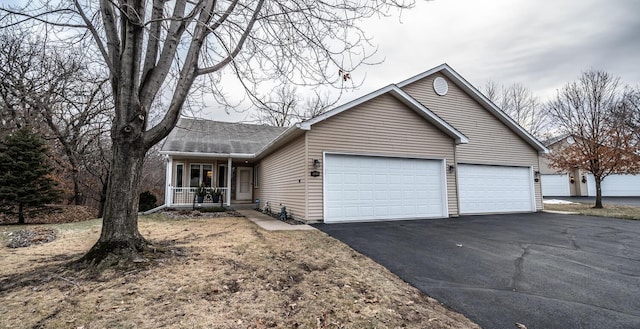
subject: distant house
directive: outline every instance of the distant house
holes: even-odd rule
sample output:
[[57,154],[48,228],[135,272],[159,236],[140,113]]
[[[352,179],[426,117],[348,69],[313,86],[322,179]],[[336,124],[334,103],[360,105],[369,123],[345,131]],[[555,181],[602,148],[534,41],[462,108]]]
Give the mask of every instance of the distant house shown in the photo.
[[[595,180],[592,174],[580,169],[576,168],[568,172],[553,167],[545,156],[541,156],[541,179],[543,196],[547,197],[576,196],[596,196]],[[603,196],[640,196],[640,175],[616,174],[606,177],[602,182],[601,188]],[[562,135],[544,142],[551,152],[562,152],[563,148],[576,142],[571,135]]]
[[539,154],[548,151],[545,146],[506,115],[448,65],[444,64],[399,83],[390,85],[334,109],[322,115],[287,128],[187,119],[181,119],[164,144],[161,153],[168,155],[166,199],[167,206],[193,204],[195,187],[200,183],[222,190],[225,204],[259,201],[260,207],[269,207],[276,213],[284,205],[294,218],[307,222],[335,222],[437,218],[470,214],[542,211],[542,196],[539,178]]

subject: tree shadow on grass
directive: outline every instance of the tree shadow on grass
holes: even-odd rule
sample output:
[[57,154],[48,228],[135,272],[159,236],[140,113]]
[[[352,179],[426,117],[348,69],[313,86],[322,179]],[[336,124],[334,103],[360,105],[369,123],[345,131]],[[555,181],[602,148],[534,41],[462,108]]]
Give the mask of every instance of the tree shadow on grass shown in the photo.
[[87,283],[106,282],[118,277],[121,277],[147,270],[161,263],[165,263],[175,259],[185,259],[196,254],[192,247],[182,246],[188,241],[181,241],[173,239],[153,241],[152,247],[139,254],[145,259],[141,262],[135,262],[130,259],[119,259],[107,264],[94,264],[79,262],[85,252],[54,255],[40,255],[43,257],[30,261],[37,265],[16,273],[0,276],[0,298],[12,292],[27,288],[37,291],[41,289],[57,289],[64,291],[80,287]]
[[82,253],[74,253],[65,255],[57,255],[42,259],[33,261],[42,265],[32,267],[26,270],[0,277],[0,297],[8,293],[28,287],[30,287],[35,290],[44,285],[63,286],[67,286],[74,280],[67,278],[78,276],[68,265],[80,257]]

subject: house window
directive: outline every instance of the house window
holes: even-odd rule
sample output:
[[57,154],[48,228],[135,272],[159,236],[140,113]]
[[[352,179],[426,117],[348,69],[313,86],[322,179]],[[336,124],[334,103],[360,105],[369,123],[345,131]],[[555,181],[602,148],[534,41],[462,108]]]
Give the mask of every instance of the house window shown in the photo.
[[210,187],[212,186],[213,173],[212,169],[212,165],[208,164],[190,164],[190,187],[198,187],[201,183],[205,186]]
[[176,164],[176,170],[175,183],[175,187],[181,188],[183,187],[184,171],[184,164],[180,163],[181,164]]
[[260,165],[256,165],[254,168],[253,172],[254,178],[253,176],[254,182],[254,188],[259,188],[259,181],[260,175],[259,177],[260,169]]
[[226,169],[226,165],[221,164],[219,165],[218,166],[217,185],[217,187],[227,187],[227,183],[226,179],[227,173]]

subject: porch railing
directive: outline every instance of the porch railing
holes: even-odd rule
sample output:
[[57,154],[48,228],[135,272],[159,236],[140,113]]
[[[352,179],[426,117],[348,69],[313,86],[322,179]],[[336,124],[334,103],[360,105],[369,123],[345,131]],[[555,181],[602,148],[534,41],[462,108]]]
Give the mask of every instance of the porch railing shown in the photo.
[[[196,191],[199,187],[170,187],[171,191],[172,199],[172,205],[191,205],[195,203],[198,204],[197,200]],[[211,204],[213,205],[223,203],[221,204],[226,204],[226,198],[229,188],[227,187],[217,187],[215,188],[207,188],[207,194],[204,199],[202,204]],[[214,202],[214,193],[212,193],[216,191],[220,192],[220,199]]]

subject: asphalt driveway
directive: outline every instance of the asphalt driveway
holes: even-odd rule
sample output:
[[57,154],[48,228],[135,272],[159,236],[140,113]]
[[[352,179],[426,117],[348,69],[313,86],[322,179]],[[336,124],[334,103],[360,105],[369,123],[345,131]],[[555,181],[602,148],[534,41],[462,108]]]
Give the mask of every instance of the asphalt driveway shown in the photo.
[[484,328],[515,328],[515,322],[525,324],[528,329],[545,328],[640,328],[640,221],[542,213],[529,214],[472,216],[449,219],[343,224],[318,224],[317,228],[342,241],[386,267],[403,279],[453,309],[464,314]]

